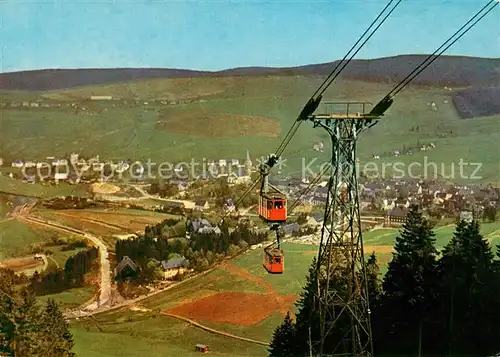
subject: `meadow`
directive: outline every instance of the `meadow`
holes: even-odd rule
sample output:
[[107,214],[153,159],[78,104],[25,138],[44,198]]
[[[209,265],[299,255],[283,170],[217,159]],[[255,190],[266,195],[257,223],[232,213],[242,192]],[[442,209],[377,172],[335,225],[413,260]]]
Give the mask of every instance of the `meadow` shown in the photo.
[[34,246],[48,240],[52,237],[56,236],[56,234],[49,232],[35,229],[25,224],[25,223],[14,220],[7,220],[0,223],[0,261],[10,258],[15,258],[24,256],[30,254]]
[[[283,77],[265,77],[165,79],[129,82],[119,84],[72,89],[41,94],[54,99],[78,101],[89,95],[106,93],[128,99],[140,92],[151,99],[181,100],[192,97],[196,92],[200,100],[190,103],[165,106],[159,105],[126,106],[113,108],[110,104],[83,103],[91,109],[95,106],[95,116],[63,108],[42,108],[22,110],[2,109],[4,128],[0,136],[5,152],[14,158],[28,158],[67,155],[71,152],[79,152],[84,156],[99,155],[104,159],[115,160],[132,158],[145,162],[149,159],[157,163],[165,161],[174,162],[207,159],[232,158],[245,159],[247,149],[254,160],[275,150],[280,143],[281,139],[270,137],[269,121],[275,121],[282,138],[321,79],[316,77],[295,76]],[[384,163],[385,176],[396,173],[391,165],[398,163],[406,168],[409,163],[416,162],[422,166],[403,170],[407,174],[444,177],[456,182],[498,181],[498,162],[495,148],[500,141],[499,116],[494,116],[464,120],[459,118],[451,100],[453,93],[444,89],[416,86],[405,89],[378,124],[361,136],[358,155],[361,166],[370,161],[373,154],[382,158],[374,163],[380,175]],[[286,166],[282,171],[300,173],[303,161],[318,160],[310,167],[317,172],[321,163],[328,159],[328,138],[324,130],[313,128],[311,123],[304,123],[285,152]],[[324,100],[366,100],[375,104],[393,87],[389,84],[339,80],[327,91]],[[458,166],[461,158],[467,164],[482,163],[480,170],[470,177],[476,167],[468,164],[461,175]],[[325,154],[312,151],[312,145],[321,140],[325,141]],[[419,146],[432,143],[436,146],[432,151],[419,152]],[[393,151],[405,153],[410,147],[413,155],[392,156]],[[437,171],[430,165],[424,166],[427,162],[436,164]],[[169,113],[170,127],[164,118]],[[427,104],[436,103],[435,111]]]
[[60,196],[87,196],[87,189],[86,185],[78,184],[80,185],[72,185],[65,183],[61,183],[56,186],[54,185],[36,183],[36,184],[25,183],[18,179],[11,178],[6,175],[4,171],[0,171],[0,192],[4,194],[22,195],[24,196],[40,198],[50,198]]
[[[288,243],[284,243],[285,257],[285,273],[281,275],[270,275],[262,267],[262,249],[256,249],[220,266],[207,274],[187,280],[170,290],[144,300],[138,305],[100,314],[91,319],[72,323],[72,330],[75,336],[76,346],[75,351],[85,357],[99,357],[118,356],[117,347],[128,346],[132,337],[133,341],[128,350],[129,356],[139,356],[147,351],[148,356],[178,355],[195,356],[194,345],[198,343],[208,344],[213,354],[224,356],[266,356],[266,347],[209,333],[165,314],[175,314],[189,318],[209,328],[242,337],[264,342],[268,342],[271,338],[274,328],[281,322],[286,311],[296,312],[293,303],[297,298],[304,284],[307,272],[313,257],[317,251],[317,246]],[[370,248],[392,246],[399,229],[382,229],[364,233],[366,253],[370,253]],[[481,232],[494,244],[500,244],[500,223],[481,224]],[[442,248],[451,237],[455,226],[444,226],[435,229],[438,248]],[[391,253],[376,253],[378,258],[384,262],[381,266],[382,274],[386,269]]]

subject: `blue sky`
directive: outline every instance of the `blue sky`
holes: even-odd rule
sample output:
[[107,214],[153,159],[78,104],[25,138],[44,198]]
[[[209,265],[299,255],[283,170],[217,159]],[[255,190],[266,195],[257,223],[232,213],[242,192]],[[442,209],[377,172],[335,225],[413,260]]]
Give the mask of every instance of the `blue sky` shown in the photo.
[[[160,67],[216,70],[245,66],[291,66],[325,62],[342,58],[359,36],[386,4],[387,0],[269,1],[90,1],[7,1],[0,4],[1,24],[1,72],[33,69],[56,68]],[[486,4],[487,0],[405,0],[355,58],[375,58],[407,53],[431,53],[478,10]],[[500,5],[449,50],[447,54],[487,57],[500,57]]]

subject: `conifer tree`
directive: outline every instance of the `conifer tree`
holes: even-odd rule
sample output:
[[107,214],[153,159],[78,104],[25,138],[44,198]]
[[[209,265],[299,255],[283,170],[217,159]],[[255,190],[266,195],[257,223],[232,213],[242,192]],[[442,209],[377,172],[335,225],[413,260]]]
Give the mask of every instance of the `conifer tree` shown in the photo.
[[309,269],[305,285],[300,294],[300,298],[296,304],[297,310],[295,326],[296,334],[295,343],[297,354],[301,356],[308,354],[311,348],[311,341],[318,341],[320,336],[319,325],[319,319],[318,304],[316,301],[315,296],[317,291],[316,284],[316,279],[317,259],[314,257]]
[[383,282],[384,298],[382,312],[385,335],[383,340],[379,339],[377,343],[383,347],[386,346],[396,353],[393,341],[398,341],[400,352],[413,353],[424,346],[428,350],[432,348],[431,343],[424,344],[425,336],[433,336],[432,327],[425,328],[436,309],[437,299],[436,293],[438,284],[437,273],[437,265],[434,233],[428,221],[424,219],[417,206],[413,205],[410,208],[405,222],[395,244],[393,258],[388,265],[388,270]]
[[2,290],[0,299],[2,303],[0,307],[0,352],[10,353],[13,357],[35,357],[39,349],[39,338],[38,334],[39,328],[39,312],[34,295],[31,291],[24,289],[17,293],[14,289],[10,289],[3,284],[6,280],[0,279],[0,289]]
[[274,332],[273,339],[270,345],[269,353],[269,357],[291,357],[296,356],[295,339],[295,327],[294,323],[291,318],[290,313],[288,312],[282,324],[276,328]]
[[449,317],[446,334],[448,335],[450,352],[458,351],[463,353],[476,352],[488,353],[492,344],[496,344],[499,333],[494,332],[496,323],[491,318],[491,310],[497,300],[495,296],[496,280],[494,276],[493,254],[488,243],[480,233],[479,224],[475,221],[468,223],[464,221],[460,221],[457,226],[453,237],[444,250],[440,263],[442,291],[441,295],[442,313]]
[[69,327],[62,314],[55,300],[49,299],[46,304],[41,320],[41,324],[42,328],[41,331],[43,338],[40,351],[44,351],[39,357],[72,357],[76,355],[70,351],[74,344],[72,335],[69,331]]
[[376,256],[374,251],[369,257],[366,263],[366,270],[367,280],[369,299],[370,305],[372,308],[377,305],[381,297],[382,289],[380,278],[380,269],[378,265]]

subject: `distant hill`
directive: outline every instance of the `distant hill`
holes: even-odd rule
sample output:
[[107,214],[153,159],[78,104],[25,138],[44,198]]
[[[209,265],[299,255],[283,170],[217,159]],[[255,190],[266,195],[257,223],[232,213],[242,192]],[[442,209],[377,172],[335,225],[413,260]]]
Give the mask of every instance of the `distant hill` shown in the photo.
[[[327,75],[340,61],[327,63],[284,68],[251,67],[230,69],[216,72],[175,69],[121,68],[113,69],[50,69],[4,73],[0,74],[0,90],[48,91],[95,85],[110,84],[141,79],[172,78],[216,77],[225,76],[257,76],[274,75],[278,76],[297,75]],[[466,87],[472,86],[481,87],[498,85],[500,81],[500,59],[491,59],[455,56],[442,56],[414,80],[415,84]],[[342,73],[342,78],[367,81],[392,83],[401,80],[426,58],[426,55],[403,55],[399,56],[369,60],[353,60]]]
[[470,118],[500,114],[500,87],[490,87],[492,88],[470,89],[459,91],[453,96],[453,102],[458,114],[462,118]]

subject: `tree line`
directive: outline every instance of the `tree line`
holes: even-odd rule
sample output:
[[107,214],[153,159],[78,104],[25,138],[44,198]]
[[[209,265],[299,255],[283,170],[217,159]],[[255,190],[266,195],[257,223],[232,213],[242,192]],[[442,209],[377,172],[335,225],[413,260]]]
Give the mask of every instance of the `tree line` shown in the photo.
[[91,271],[92,267],[98,256],[98,248],[92,247],[86,250],[81,251],[66,260],[64,268],[61,268],[40,273],[37,270],[29,280],[29,285],[35,294],[39,296],[58,293],[68,289],[84,286],[84,278],[87,273]]
[[117,263],[127,256],[135,262],[143,273],[141,279],[148,275],[147,280],[153,280],[154,276],[147,273],[151,268],[150,262],[167,260],[173,255],[184,256],[189,262],[190,268],[200,271],[207,268],[224,257],[233,254],[249,245],[261,243],[267,239],[267,233],[260,233],[253,231],[247,224],[240,224],[230,232],[228,225],[224,223],[220,226],[220,233],[212,232],[194,232],[187,228],[191,238],[173,238],[169,239],[163,238],[161,225],[154,227],[147,227],[143,236],[127,240],[120,240],[116,242],[115,248]]
[[[458,223],[451,239],[441,252],[437,250],[434,228],[423,216],[416,206],[412,206],[402,229],[397,237],[392,259],[388,264],[387,274],[381,279],[375,253],[366,260],[366,282],[369,288],[369,299],[375,354],[390,355],[417,355],[476,356],[487,356],[500,351],[500,330],[497,325],[500,320],[500,244],[497,248],[496,259],[488,240],[481,234],[479,223],[462,221]],[[269,357],[309,356],[310,350],[315,348],[314,341],[318,341],[320,335],[318,305],[315,299],[316,284],[327,284],[320,279],[316,280],[316,260],[313,260],[301,296],[296,305],[298,311],[294,321],[289,314],[282,324],[275,329],[269,352]],[[350,329],[350,322],[349,318],[336,321],[327,337],[324,352],[330,354]],[[345,293],[348,277],[338,268],[330,287],[340,294]]]
[[16,274],[11,270],[0,268],[0,354],[15,357],[72,357],[76,356],[71,351],[74,344],[68,325],[55,301],[50,298],[43,308],[37,305],[34,292],[26,286],[19,290],[16,285]]

